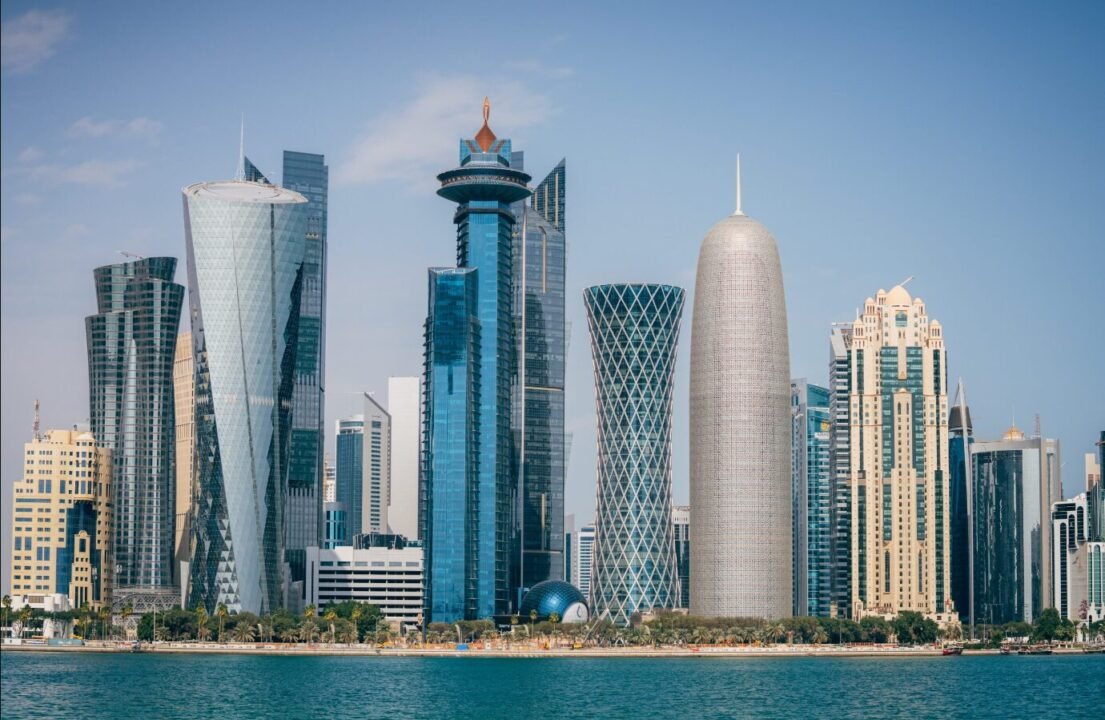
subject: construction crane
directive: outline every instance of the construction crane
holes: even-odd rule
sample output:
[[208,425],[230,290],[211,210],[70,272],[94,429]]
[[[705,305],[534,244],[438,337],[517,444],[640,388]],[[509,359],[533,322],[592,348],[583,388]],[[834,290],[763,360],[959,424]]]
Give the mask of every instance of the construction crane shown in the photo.
[[125,257],[129,258],[140,259],[138,260],[144,259],[144,256],[138,254],[123,250],[117,250],[117,253]]

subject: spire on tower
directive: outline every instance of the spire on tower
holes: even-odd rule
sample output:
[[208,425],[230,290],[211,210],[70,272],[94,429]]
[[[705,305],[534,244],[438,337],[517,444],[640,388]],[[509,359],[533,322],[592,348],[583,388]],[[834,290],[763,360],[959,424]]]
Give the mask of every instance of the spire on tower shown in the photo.
[[740,155],[738,151],[736,158],[736,208],[734,214],[735,215],[743,216],[741,198],[741,180]]

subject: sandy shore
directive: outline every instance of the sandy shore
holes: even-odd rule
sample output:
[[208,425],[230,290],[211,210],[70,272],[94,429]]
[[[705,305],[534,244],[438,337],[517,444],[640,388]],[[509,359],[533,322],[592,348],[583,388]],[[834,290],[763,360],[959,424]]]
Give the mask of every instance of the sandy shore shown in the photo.
[[[221,654],[300,656],[445,657],[494,658],[590,657],[597,658],[745,658],[784,657],[918,657],[942,656],[942,649],[931,647],[800,645],[709,647],[692,648],[682,647],[640,648],[636,647],[572,649],[568,647],[543,648],[526,645],[509,647],[472,644],[467,652],[441,646],[375,648],[369,645],[290,644],[186,643],[162,642],[155,645],[142,643],[141,653]],[[3,645],[3,652],[132,652],[130,643],[93,643],[81,646]],[[964,655],[995,655],[997,650],[965,651]],[[1056,654],[1069,653],[1082,654],[1080,649],[1055,649]]]

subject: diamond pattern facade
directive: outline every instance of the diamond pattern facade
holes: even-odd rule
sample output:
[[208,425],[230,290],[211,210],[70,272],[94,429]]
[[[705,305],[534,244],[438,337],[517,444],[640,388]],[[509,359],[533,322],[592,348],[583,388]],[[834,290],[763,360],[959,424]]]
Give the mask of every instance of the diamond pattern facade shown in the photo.
[[619,625],[628,625],[634,612],[678,606],[678,575],[674,549],[671,502],[671,424],[676,350],[685,294],[683,289],[665,285],[621,284],[590,287],[584,293],[594,364],[598,440],[596,528],[590,602],[596,617],[606,616]]
[[236,181],[189,186],[184,193],[191,307],[196,365],[196,454],[197,476],[195,533],[191,567],[191,603],[204,605],[210,613],[222,602],[232,611],[269,612],[283,604],[284,495],[287,483],[292,403],[306,230],[306,200],[302,195],[269,185]]

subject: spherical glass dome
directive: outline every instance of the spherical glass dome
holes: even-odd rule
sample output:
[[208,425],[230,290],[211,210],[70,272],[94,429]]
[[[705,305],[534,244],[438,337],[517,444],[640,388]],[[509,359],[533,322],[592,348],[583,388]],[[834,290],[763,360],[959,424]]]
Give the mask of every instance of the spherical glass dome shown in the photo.
[[536,610],[538,620],[547,620],[554,611],[563,623],[587,621],[589,614],[585,598],[579,590],[568,582],[552,580],[539,583],[528,591],[521,602],[519,614],[523,620],[531,617],[531,612]]

